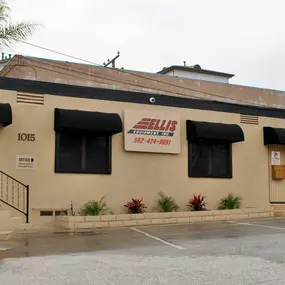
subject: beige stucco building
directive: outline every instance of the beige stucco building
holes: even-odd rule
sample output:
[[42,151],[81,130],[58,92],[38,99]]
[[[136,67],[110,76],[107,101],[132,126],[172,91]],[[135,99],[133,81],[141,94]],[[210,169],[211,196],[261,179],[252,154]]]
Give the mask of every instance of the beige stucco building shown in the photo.
[[[48,220],[49,215],[62,210],[70,209],[71,201],[76,212],[88,201],[105,196],[109,206],[115,214],[125,212],[124,203],[134,197],[143,198],[149,212],[156,211],[157,193],[161,191],[174,197],[182,210],[187,209],[188,200],[195,193],[206,195],[209,209],[216,209],[221,198],[230,192],[243,197],[242,207],[267,207],[272,203],[285,203],[285,184],[282,165],[285,165],[285,106],[284,93],[270,90],[244,87],[227,84],[190,80],[158,75],[130,72],[90,66],[88,71],[81,65],[48,61],[36,59],[37,63],[33,65],[30,58],[16,57],[2,69],[0,81],[0,150],[0,171],[1,199],[26,213],[27,207],[26,187],[16,181],[29,185],[29,214],[31,222],[40,224]],[[101,78],[101,83],[96,82],[95,74]],[[272,170],[277,177],[272,178]],[[6,174],[18,180],[10,179]]]

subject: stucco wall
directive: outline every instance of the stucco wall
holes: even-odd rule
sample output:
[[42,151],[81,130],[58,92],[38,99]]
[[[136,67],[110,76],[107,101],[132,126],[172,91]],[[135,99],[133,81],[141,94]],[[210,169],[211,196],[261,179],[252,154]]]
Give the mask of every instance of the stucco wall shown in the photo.
[[[13,112],[13,124],[0,130],[0,169],[31,186],[31,208],[70,207],[71,199],[77,212],[84,203],[91,199],[100,199],[104,194],[114,213],[125,213],[124,203],[134,197],[143,197],[149,212],[153,211],[156,205],[157,193],[161,191],[176,198],[181,210],[185,210],[189,198],[195,193],[201,193],[207,196],[208,208],[216,209],[220,198],[230,192],[241,195],[243,199],[243,207],[267,207],[269,203],[268,158],[268,148],[263,145],[263,126],[284,126],[284,120],[272,118],[259,118],[259,126],[241,125],[245,135],[245,142],[233,144],[233,179],[189,178],[188,171],[186,129],[186,119],[192,119],[198,121],[220,122],[225,123],[240,124],[240,115],[236,114],[188,109],[157,106],[148,106],[139,104],[116,102],[88,99],[72,98],[60,96],[46,95],[44,106],[31,106],[16,103],[16,91],[0,90],[0,102],[11,103]],[[123,110],[147,110],[165,111],[179,114],[181,119],[181,154],[161,154],[128,152],[124,151],[123,133],[113,135],[112,156],[112,175],[71,174],[58,174],[54,173],[55,147],[55,134],[53,128],[55,107],[69,109],[77,109],[90,111],[113,112],[117,113],[123,118]],[[36,170],[16,170],[16,155],[34,155],[38,158]],[[36,134],[36,142],[22,142],[17,140],[18,132]],[[36,211],[32,211],[32,221],[40,214]],[[143,179],[140,173],[144,174]]]

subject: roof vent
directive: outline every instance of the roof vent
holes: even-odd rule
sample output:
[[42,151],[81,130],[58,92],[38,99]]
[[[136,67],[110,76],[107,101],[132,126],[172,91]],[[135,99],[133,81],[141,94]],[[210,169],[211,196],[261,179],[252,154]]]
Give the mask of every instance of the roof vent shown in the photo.
[[259,124],[258,116],[249,115],[241,114],[240,117],[240,121],[242,124],[257,125]]

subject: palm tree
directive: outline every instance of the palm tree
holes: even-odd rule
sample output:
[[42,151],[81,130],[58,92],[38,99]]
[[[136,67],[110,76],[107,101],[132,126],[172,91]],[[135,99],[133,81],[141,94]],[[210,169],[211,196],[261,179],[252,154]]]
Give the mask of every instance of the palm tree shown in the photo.
[[5,0],[0,0],[0,47],[5,46],[10,47],[14,42],[18,42],[25,39],[34,32],[37,26],[37,25],[29,22],[25,23],[26,22],[18,23],[12,23],[10,20],[9,14],[10,10],[9,6],[6,4]]

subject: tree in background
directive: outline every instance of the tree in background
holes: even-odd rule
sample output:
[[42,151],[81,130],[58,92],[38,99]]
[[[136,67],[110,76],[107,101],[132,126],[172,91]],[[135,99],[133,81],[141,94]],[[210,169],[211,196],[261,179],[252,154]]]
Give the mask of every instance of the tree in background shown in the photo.
[[14,43],[24,40],[29,36],[36,30],[37,26],[38,25],[28,22],[15,23],[11,22],[9,15],[10,9],[5,0],[0,0],[0,47],[5,46],[9,47]]

